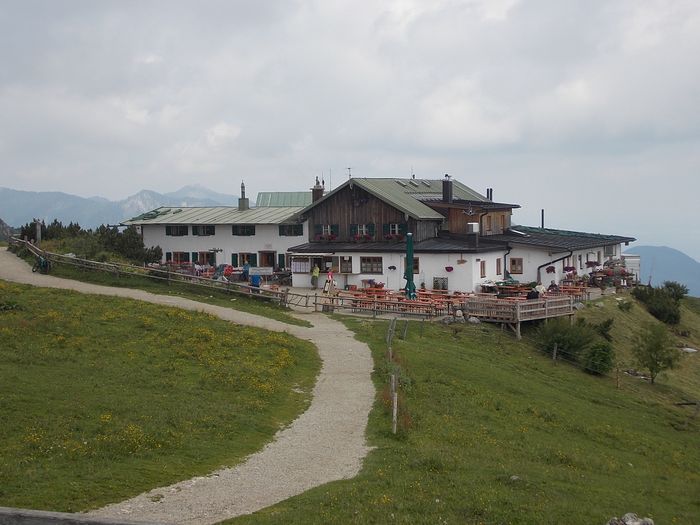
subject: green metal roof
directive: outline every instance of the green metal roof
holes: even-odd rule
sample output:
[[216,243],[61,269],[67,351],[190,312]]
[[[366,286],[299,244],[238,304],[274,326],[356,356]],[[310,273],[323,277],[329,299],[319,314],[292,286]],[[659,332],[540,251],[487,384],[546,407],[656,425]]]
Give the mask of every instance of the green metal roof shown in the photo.
[[[357,185],[381,200],[416,219],[441,220],[445,217],[420,201],[442,200],[442,179],[416,179],[386,178],[352,178],[347,181],[314,203],[306,207],[303,211],[306,211],[349,185]],[[458,181],[453,180],[453,199],[481,201],[488,202],[485,197]]]
[[236,207],[218,206],[220,207],[161,207],[122,222],[125,225],[172,224],[279,224],[292,222],[303,208],[299,206],[251,208],[242,212]]
[[312,203],[312,195],[310,191],[299,191],[297,192],[260,192],[257,194],[256,207],[288,207],[292,206],[305,207]]

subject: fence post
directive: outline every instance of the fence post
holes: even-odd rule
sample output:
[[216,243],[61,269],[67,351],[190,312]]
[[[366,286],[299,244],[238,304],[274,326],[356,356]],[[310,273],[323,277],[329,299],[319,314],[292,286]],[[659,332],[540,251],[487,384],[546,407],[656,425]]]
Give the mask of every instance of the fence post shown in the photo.
[[555,343],[553,349],[552,357],[553,361],[556,361],[557,357],[557,353],[558,347],[557,343]]
[[398,397],[396,392],[393,392],[392,397],[392,433],[395,434],[397,433],[397,423],[398,401]]
[[318,296],[316,292],[314,295],[314,311],[317,312],[318,312]]
[[405,340],[407,335],[408,327],[408,319],[406,319],[404,325],[403,335],[402,336],[402,340]]

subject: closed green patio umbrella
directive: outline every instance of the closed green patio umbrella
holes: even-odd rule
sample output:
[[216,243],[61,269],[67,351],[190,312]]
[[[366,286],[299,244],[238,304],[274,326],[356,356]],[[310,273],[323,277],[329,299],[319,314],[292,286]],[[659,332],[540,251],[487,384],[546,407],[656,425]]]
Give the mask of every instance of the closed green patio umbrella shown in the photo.
[[417,297],[415,284],[413,278],[413,261],[414,257],[413,252],[413,233],[407,233],[406,246],[405,272],[404,275],[405,280],[406,278],[405,293],[407,299],[416,299]]

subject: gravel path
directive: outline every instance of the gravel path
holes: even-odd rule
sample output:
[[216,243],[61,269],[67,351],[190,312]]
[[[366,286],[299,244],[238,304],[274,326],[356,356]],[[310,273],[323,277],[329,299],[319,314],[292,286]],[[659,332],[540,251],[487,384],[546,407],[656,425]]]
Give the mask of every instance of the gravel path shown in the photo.
[[373,366],[369,347],[353,338],[353,334],[340,323],[320,314],[308,314],[303,317],[313,323],[313,328],[297,327],[251,314],[181,298],[158,295],[139,290],[108,287],[33,273],[26,263],[5,250],[0,250],[0,279],[39,286],[74,290],[85,293],[126,297],[191,310],[207,312],[226,320],[276,331],[283,331],[316,344],[322,361],[322,367],[315,386],[310,407],[288,427],[279,431],[271,443],[236,467],[222,469],[209,475],[158,488],[125,501],[90,512],[90,516],[109,519],[186,524],[211,524],[240,515],[251,513],[330,481],[354,477],[360,470],[363,459],[369,450],[364,437],[368,416],[374,397],[374,388],[370,377]]

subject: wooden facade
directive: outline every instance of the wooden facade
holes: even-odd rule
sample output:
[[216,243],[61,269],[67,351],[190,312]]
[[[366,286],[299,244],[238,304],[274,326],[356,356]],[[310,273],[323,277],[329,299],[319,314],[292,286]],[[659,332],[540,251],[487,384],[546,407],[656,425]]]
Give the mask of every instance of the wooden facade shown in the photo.
[[491,235],[502,234],[510,226],[512,211],[506,210],[491,211],[484,214],[483,209],[475,209],[472,214],[468,214],[463,208],[450,207],[448,210],[448,229],[450,233],[464,234],[468,233],[467,224],[472,223],[480,224],[479,231],[480,235]]
[[[357,185],[348,185],[309,210],[306,216],[309,226],[309,241],[330,240],[341,242],[352,242],[357,233],[355,229],[356,225],[365,225],[369,227],[370,240],[378,241],[391,240],[386,238],[389,233],[386,225],[394,224],[399,225],[401,236],[408,232],[413,232],[415,242],[435,237],[443,221],[437,220],[422,220],[418,221],[373,195]],[[326,235],[323,226],[332,227],[331,235]]]

